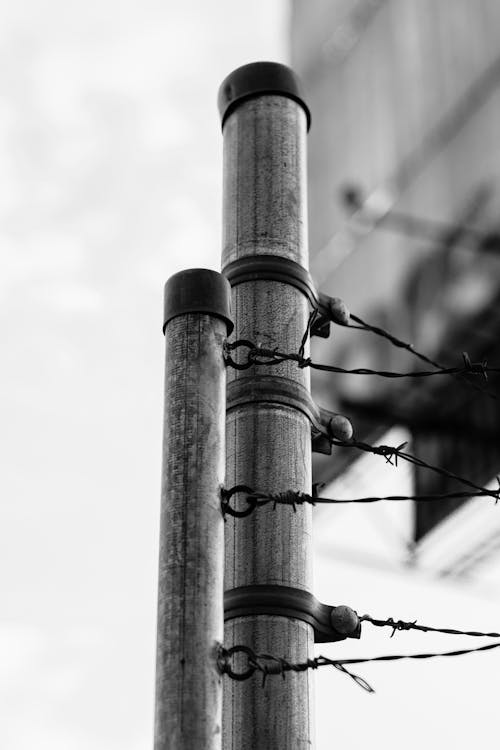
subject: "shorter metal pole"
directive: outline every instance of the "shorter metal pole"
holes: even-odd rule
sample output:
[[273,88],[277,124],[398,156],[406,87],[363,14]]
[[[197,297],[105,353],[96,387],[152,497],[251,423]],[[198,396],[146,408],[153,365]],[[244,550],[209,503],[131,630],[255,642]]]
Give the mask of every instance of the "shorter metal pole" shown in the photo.
[[230,316],[230,286],[219,273],[203,269],[195,269],[177,273],[166,283],[164,326],[166,342],[166,361],[159,577],[155,736],[155,750],[221,750],[222,681],[217,666],[217,648],[223,637],[223,522],[220,506],[220,491],[225,471],[225,388],[226,384],[223,344],[232,327]]

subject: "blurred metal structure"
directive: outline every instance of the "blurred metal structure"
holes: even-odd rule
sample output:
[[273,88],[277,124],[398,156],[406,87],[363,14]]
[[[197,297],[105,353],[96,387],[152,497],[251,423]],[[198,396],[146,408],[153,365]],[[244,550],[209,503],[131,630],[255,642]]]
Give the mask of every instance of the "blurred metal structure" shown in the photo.
[[[467,0],[313,0],[306,4],[293,0],[291,24],[292,62],[303,81],[314,123],[309,140],[311,272],[326,293],[343,297],[351,311],[389,330],[443,364],[457,364],[464,350],[476,361],[486,359],[496,366],[500,361],[500,247],[498,240],[500,205],[500,155],[497,138],[500,127],[500,5],[494,0],[471,3]],[[358,439],[377,440],[392,424],[406,425],[413,434],[413,453],[484,484],[499,471],[500,382],[493,378],[483,384],[494,398],[475,392],[457,380],[390,386],[380,379],[335,378],[335,392],[328,377],[314,377],[313,388],[327,408],[342,407],[352,419]],[[410,355],[362,332],[334,330],[336,365],[400,370],[419,365]],[[459,504],[455,500],[447,505],[415,507],[414,541],[419,542]],[[354,457],[338,451],[335,462],[318,456],[314,466],[315,479],[326,481],[342,472]],[[453,487],[420,470],[414,474],[417,492],[449,491]],[[317,342],[315,358],[333,362],[331,342]]]

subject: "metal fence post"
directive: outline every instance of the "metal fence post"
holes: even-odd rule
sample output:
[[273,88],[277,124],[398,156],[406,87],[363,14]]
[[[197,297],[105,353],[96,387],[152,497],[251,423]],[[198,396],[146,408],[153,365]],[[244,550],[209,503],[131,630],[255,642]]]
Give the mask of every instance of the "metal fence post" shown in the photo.
[[[308,269],[305,154],[309,114],[292,71],[277,63],[255,63],[236,70],[224,80],[219,93],[224,145],[224,194],[222,270],[231,281],[236,338],[248,339],[267,348],[278,347],[282,351],[297,351],[308,322],[309,304],[306,296],[286,278],[287,260]],[[228,371],[227,452],[226,487],[244,484],[264,493],[286,490],[311,491],[311,427],[305,412],[296,405],[310,393],[309,370],[288,361],[275,366]],[[225,589],[271,584],[310,590],[312,585],[311,507],[300,507],[295,514],[289,507],[264,507],[246,518],[228,518],[225,530]],[[309,671],[268,678],[262,687],[262,674],[241,682],[224,678],[224,750],[296,750],[313,746],[312,677]],[[227,621],[225,629],[225,646],[240,644],[294,661],[303,661],[313,656],[313,627],[299,619],[264,614],[248,615]],[[252,273],[252,259],[262,261],[263,256],[276,258],[274,278]],[[288,403],[284,393],[294,393],[294,401]],[[248,265],[246,275],[242,270],[242,261]]]
[[223,637],[223,522],[220,506],[220,490],[224,479],[226,378],[223,347],[227,332],[231,329],[229,284],[220,274],[202,268],[177,273],[166,283],[164,325],[166,353],[158,619],[155,737],[155,750],[221,750],[222,681],[217,666],[217,648]]

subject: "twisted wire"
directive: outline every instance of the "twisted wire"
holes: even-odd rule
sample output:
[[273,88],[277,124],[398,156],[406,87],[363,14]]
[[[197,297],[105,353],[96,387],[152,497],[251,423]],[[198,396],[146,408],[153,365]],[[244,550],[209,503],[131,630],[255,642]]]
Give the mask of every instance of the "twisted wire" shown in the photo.
[[[333,436],[327,426],[330,443],[337,447],[355,449],[376,455],[383,456],[387,462],[397,468],[399,458],[413,465],[430,470],[448,479],[452,479],[472,489],[474,493],[444,493],[440,495],[412,496],[389,496],[385,498],[361,498],[354,501],[359,502],[375,502],[382,499],[391,501],[392,498],[409,499],[428,501],[451,498],[456,498],[476,496],[488,496],[494,499],[496,504],[500,498],[500,480],[497,476],[499,488],[495,490],[489,490],[468,479],[446,469],[433,465],[414,455],[402,450],[408,444],[404,442],[398,446],[390,446],[382,445],[374,446],[356,439],[342,440]],[[310,497],[305,493],[295,493],[290,490],[283,494],[271,495],[264,493],[257,493],[245,485],[239,485],[230,491],[223,491],[223,501],[222,506],[223,512],[229,512],[228,499],[238,491],[248,492],[249,502],[252,507],[250,511],[235,511],[231,515],[249,515],[253,508],[271,502],[278,504],[288,504],[294,507],[298,504],[314,500],[314,504],[321,502],[320,498]]]
[[[415,349],[412,344],[406,342],[398,338],[389,332],[382,328],[368,323],[355,314],[350,314],[350,319],[354,321],[357,325],[343,323],[341,320],[335,319],[334,322],[349,328],[368,331],[373,333],[387,340],[395,346],[403,349],[409,352],[422,361],[434,367],[440,372],[444,372],[447,368]],[[461,373],[448,373],[455,379],[463,385],[468,387],[494,400],[498,400],[497,395],[489,391],[485,388],[475,383],[468,379]]]
[[405,442],[396,447],[381,445],[376,447],[353,438],[349,441],[344,441],[330,436],[331,444],[339,447],[354,448],[366,452],[382,456],[392,465],[397,466],[398,458],[417,466],[428,469],[444,477],[455,480],[475,490],[474,495],[478,491],[478,495],[488,495],[493,498],[497,503],[500,498],[500,479],[496,478],[499,483],[499,490],[489,490],[469,480],[446,469],[432,465],[414,455],[402,450],[407,443]]
[[[226,345],[226,352],[225,361],[228,366],[241,370],[247,369],[253,366],[274,366],[286,361],[295,361],[301,369],[306,367],[316,370],[341,374],[358,375],[369,375],[393,379],[400,378],[418,378],[461,374],[480,375],[487,379],[488,373],[500,373],[500,368],[488,366],[487,361],[477,362],[472,362],[467,353],[463,353],[464,363],[463,367],[456,367],[442,368],[438,370],[431,370],[403,372],[396,372],[366,368],[348,369],[333,365],[329,365],[313,362],[310,357],[304,358],[303,353],[305,344],[304,338],[298,353],[290,353],[282,352],[277,348],[271,349],[258,346],[247,340],[241,339]],[[235,362],[227,352],[244,346],[248,349],[246,362]]]
[[[223,515],[229,515],[239,518],[248,516],[258,508],[271,504],[274,511],[278,505],[291,507],[295,513],[298,506],[305,504],[315,506],[321,504],[366,504],[385,501],[392,502],[414,501],[429,502],[451,499],[464,499],[472,497],[470,492],[452,492],[421,495],[400,495],[367,497],[343,499],[318,497],[317,495],[291,490],[273,493],[258,492],[245,485],[236,485],[230,489],[222,488],[221,493],[221,507]],[[231,498],[237,493],[244,493],[246,505],[242,510],[238,510],[231,505]],[[496,502],[500,497],[500,488],[497,492],[486,490],[476,490],[473,497],[494,497]]]
[[368,622],[377,627],[388,627],[392,628],[391,639],[397,631],[410,630],[414,630],[422,632],[434,632],[443,634],[460,635],[475,637],[483,637],[500,638],[500,633],[494,632],[467,631],[449,628],[440,628],[417,624],[417,620],[408,622],[400,620],[395,621],[392,617],[384,620],[374,618],[367,614],[359,617],[359,620]]
[[[248,679],[256,672],[260,672],[263,676],[263,685],[269,675],[281,675],[284,680],[287,671],[302,672],[310,669],[314,670],[323,666],[332,666],[346,674],[367,692],[374,693],[374,689],[361,677],[349,671],[345,666],[375,662],[384,662],[406,660],[426,660],[439,657],[448,657],[464,655],[492,650],[500,647],[500,642],[473,648],[441,652],[394,655],[341,659],[333,659],[323,656],[297,663],[292,663],[283,658],[267,654],[258,654],[247,646],[237,645],[229,649],[220,648],[218,663],[220,671],[233,679],[240,681]],[[236,672],[231,665],[232,657],[239,652],[247,657],[247,663],[242,671]]]

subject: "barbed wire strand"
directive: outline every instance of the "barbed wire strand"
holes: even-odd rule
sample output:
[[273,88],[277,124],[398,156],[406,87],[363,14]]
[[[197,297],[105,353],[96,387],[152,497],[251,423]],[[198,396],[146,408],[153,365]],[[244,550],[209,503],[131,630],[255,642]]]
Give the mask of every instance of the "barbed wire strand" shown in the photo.
[[467,354],[463,352],[464,365],[460,367],[443,368],[438,370],[432,370],[401,372],[396,372],[366,368],[347,369],[334,365],[321,364],[304,357],[301,353],[305,344],[301,343],[301,350],[297,353],[290,353],[282,352],[277,348],[271,349],[258,346],[247,340],[239,340],[226,345],[227,352],[243,346],[248,348],[247,361],[243,363],[236,362],[226,354],[226,364],[236,369],[244,370],[252,366],[271,366],[278,365],[285,361],[295,361],[301,369],[306,367],[316,370],[341,374],[358,375],[368,375],[394,379],[399,378],[418,378],[461,374],[480,375],[487,379],[487,373],[500,373],[500,368],[488,366],[487,361],[477,362],[472,362]]
[[[398,495],[365,497],[344,499],[319,497],[315,494],[310,494],[298,491],[290,490],[273,493],[265,493],[256,491],[245,485],[237,485],[231,489],[221,488],[221,507],[223,515],[229,515],[239,518],[249,516],[255,509],[271,504],[274,511],[280,505],[291,507],[295,513],[298,505],[309,504],[313,506],[324,504],[368,504],[378,502],[397,502],[410,501],[433,502],[450,499],[464,499],[471,498],[471,492],[452,492],[421,495]],[[231,498],[237,493],[244,493],[246,505],[245,509],[239,510],[230,505]],[[498,491],[482,490],[476,490],[473,497],[481,497],[494,498],[497,502],[500,498],[500,486]]]
[[[267,654],[258,654],[248,647],[240,645],[227,649],[221,648],[218,661],[220,671],[233,679],[240,681],[248,679],[257,671],[263,675],[263,686],[268,675],[281,675],[284,680],[287,671],[302,672],[310,669],[314,670],[323,666],[333,666],[349,676],[361,687],[368,692],[375,693],[374,689],[361,677],[347,670],[346,665],[354,665],[375,662],[384,662],[406,660],[425,660],[440,657],[448,657],[464,655],[492,650],[500,647],[499,642],[469,649],[461,649],[452,651],[396,655],[391,655],[342,659],[333,659],[323,656],[297,663],[292,663],[283,658]],[[247,658],[246,668],[241,672],[235,672],[231,666],[231,658],[238,653],[244,654]]]
[[[408,373],[398,373],[360,368],[352,370],[312,362],[310,358],[304,358],[305,346],[317,313],[312,311],[297,354],[290,354],[254,346],[250,341],[240,340],[226,346],[226,363],[238,369],[246,369],[254,365],[276,365],[286,361],[296,361],[300,367],[347,374],[374,375],[391,378],[406,377],[427,377],[440,374],[457,377],[468,385],[475,385],[462,376],[466,374],[481,374],[486,380],[488,372],[500,372],[500,368],[489,368],[486,361],[473,364],[467,354],[463,352],[464,368],[446,368],[417,351],[409,344],[398,339],[383,329],[368,324],[356,316],[349,316],[360,325],[347,327],[368,330],[387,339],[396,346],[407,350],[423,361],[438,369],[434,371],[420,371]],[[221,648],[219,662],[220,670],[236,680],[248,679],[256,670],[263,674],[263,686],[268,675],[280,673],[284,679],[287,671],[300,672],[325,666],[332,666],[350,677],[367,692],[374,693],[373,688],[361,677],[348,670],[345,665],[409,659],[426,659],[457,656],[486,651],[500,647],[500,642],[470,649],[462,649],[454,651],[333,660],[322,656],[300,663],[290,663],[286,659],[266,654],[257,654],[250,648],[243,646],[235,646],[228,650]],[[420,500],[425,501],[469,497],[470,493],[445,493],[421,496],[394,496],[347,499],[322,498],[294,491],[268,494],[255,492],[242,484],[229,490],[222,490],[222,512],[241,517],[250,513],[257,507],[272,503],[274,508],[279,504],[291,505],[296,512],[296,504],[307,503],[314,505],[320,503],[368,503],[382,501]],[[489,491],[462,477],[439,467],[433,466],[413,455],[402,451],[406,442],[397,447],[387,446],[371,446],[356,440],[342,441],[331,437],[331,443],[340,447],[355,447],[364,451],[384,456],[389,463],[396,465],[399,458],[465,484],[475,490],[475,496],[489,496],[498,501],[500,491]],[[359,621],[366,621],[377,627],[392,627],[392,637],[396,631],[407,630],[479,637],[500,637],[500,633],[493,632],[465,631],[448,628],[437,628],[391,618],[380,620],[364,614]],[[230,658],[237,652],[246,653],[248,666],[244,673],[235,673],[230,666]],[[237,491],[247,491],[246,499],[249,506],[243,511],[235,511],[229,504],[230,497]],[[234,362],[227,352],[239,346],[247,346],[249,350],[245,364]],[[478,388],[482,392],[494,398],[493,394]]]
[[[413,345],[398,338],[389,332],[382,328],[368,323],[358,316],[349,313],[349,318],[359,325],[353,325],[349,323],[345,324],[338,320],[334,320],[340,325],[344,325],[345,327],[367,331],[386,339],[395,346],[403,349],[409,352],[422,361],[442,371],[446,368],[438,362],[432,359],[415,349]],[[472,389],[494,400],[498,400],[498,396],[485,388],[469,380],[460,374],[451,376],[463,385]]]
[[359,325],[348,324],[344,327],[368,331],[386,339],[395,346],[406,350],[422,361],[435,367],[440,370],[444,369],[441,364],[416,350],[413,345],[402,340],[380,327],[368,323],[359,317],[351,313],[349,318]]
[[366,621],[377,627],[388,627],[392,628],[391,639],[397,631],[401,631],[414,630],[422,632],[432,632],[453,635],[460,635],[474,637],[483,637],[500,638],[500,633],[494,632],[467,631],[449,628],[440,628],[417,624],[417,621],[405,621],[399,620],[395,621],[392,617],[384,620],[374,618],[367,614],[359,617],[360,622]]
[[499,483],[499,490],[489,490],[477,484],[470,480],[443,468],[432,465],[420,458],[402,450],[408,444],[405,442],[396,447],[383,445],[375,446],[353,439],[346,441],[341,440],[331,436],[330,440],[332,444],[338,447],[352,448],[377,455],[383,456],[392,465],[397,466],[398,458],[417,466],[428,469],[444,477],[455,480],[477,491],[482,495],[489,495],[497,502],[500,498],[500,479],[496,478]]
[[[399,458],[413,465],[430,470],[444,477],[457,481],[475,491],[471,493],[466,493],[464,497],[479,496],[488,496],[494,499],[496,504],[500,498],[500,479],[497,477],[499,488],[495,490],[490,490],[477,484],[470,480],[446,469],[433,465],[414,455],[402,450],[407,445],[406,441],[398,446],[388,446],[384,445],[374,446],[352,438],[348,440],[341,440],[329,434],[330,443],[337,447],[360,450],[371,454],[383,456],[387,462],[396,467]],[[281,494],[281,503],[298,504],[298,500],[289,491]],[[243,485],[239,485],[231,490],[231,495],[238,491],[245,491],[250,495],[254,493],[253,489]],[[445,500],[445,494],[439,498]],[[368,498],[364,502],[371,502]]]

